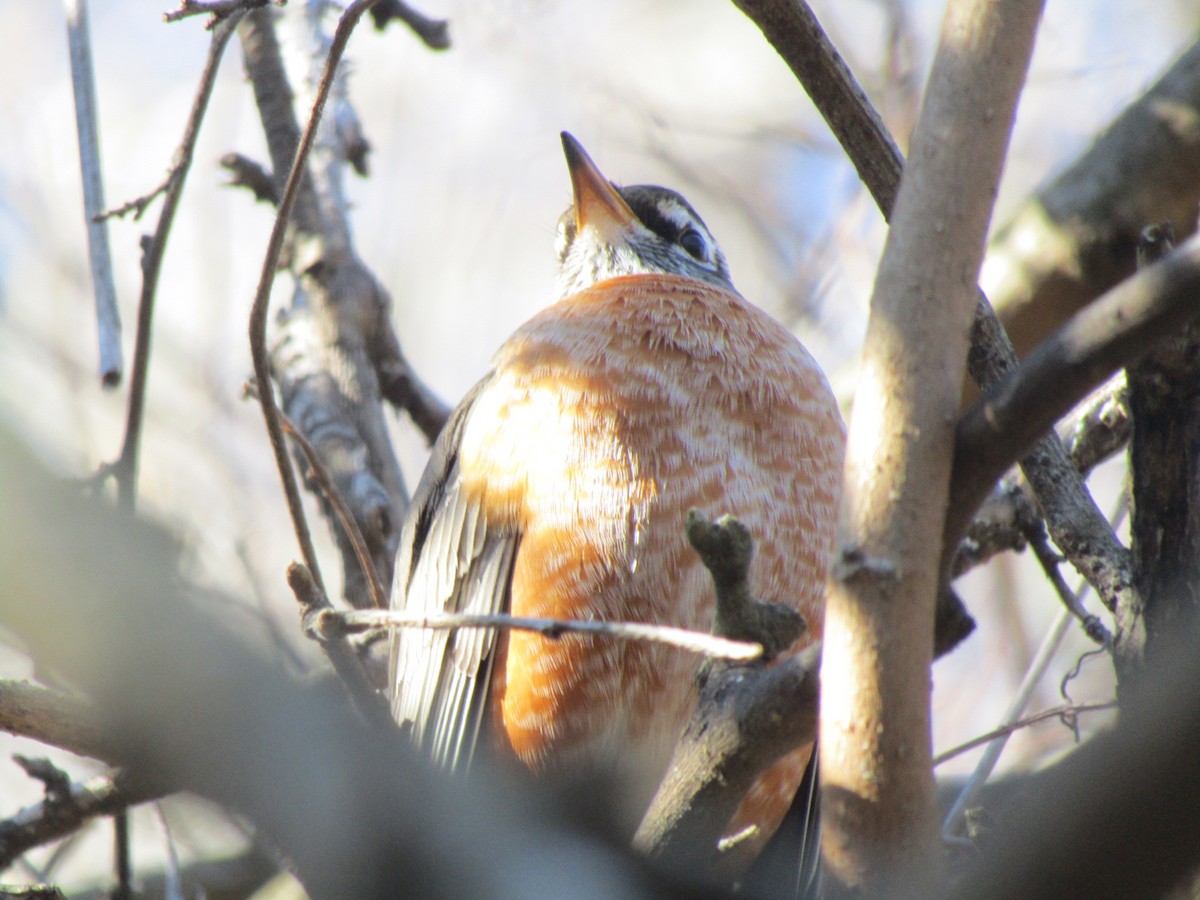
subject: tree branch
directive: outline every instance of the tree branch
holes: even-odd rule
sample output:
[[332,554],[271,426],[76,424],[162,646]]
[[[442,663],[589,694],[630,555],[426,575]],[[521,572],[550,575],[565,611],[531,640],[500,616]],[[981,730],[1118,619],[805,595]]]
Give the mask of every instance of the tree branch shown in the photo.
[[752,661],[709,658],[696,675],[700,696],[676,746],[666,775],[643,818],[633,841],[635,848],[668,869],[694,879],[717,880],[722,861],[719,842],[738,807],[762,772],[782,755],[815,740],[819,689],[820,646],[816,644],[772,667],[771,660],[795,644],[807,626],[793,608],[753,598],[747,579],[754,546],[748,530],[736,519],[727,515],[711,523],[693,509],[687,516],[687,536],[714,580],[717,608],[712,639],[736,637],[766,648],[768,653]]
[[991,241],[984,277],[993,303],[1022,357],[1077,311],[1133,273],[1136,243],[1141,229],[1150,222],[1173,221],[1184,238],[1193,233],[1200,196],[1200,132],[1193,124],[1200,113],[1200,42],[1187,49],[1149,91],[1119,115],[1082,156],[1031,197]]
[[880,896],[898,876],[917,886],[936,884],[940,860],[930,760],[929,685],[934,615],[954,441],[953,424],[978,295],[975,284],[998,180],[1040,13],[1042,3],[953,2],[949,5],[873,294],[861,377],[850,427],[839,534],[826,604],[821,735],[824,860],[831,875],[844,885]]
[[[1143,661],[1157,652],[1167,636],[1182,634],[1199,620],[1200,600],[1200,474],[1196,469],[1200,453],[1200,421],[1195,414],[1200,407],[1200,324],[1194,318],[1184,327],[1170,332],[1127,369],[1129,408],[1134,430],[1130,450],[1131,539],[1140,605],[1121,611],[1120,621],[1126,623],[1128,654]],[[1139,244],[1138,262],[1141,269],[1171,252],[1174,234],[1169,224],[1144,228]]]
[[962,533],[962,510],[974,509],[996,480],[1023,451],[1093,389],[1163,336],[1180,330],[1198,314],[1194,300],[1200,290],[1200,240],[1192,238],[1164,260],[1138,273],[1074,316],[1066,325],[1040,345],[1019,368],[1002,380],[964,414],[957,428],[952,513],[947,525],[947,535]]
[[103,218],[105,206],[102,168],[99,141],[99,117],[95,94],[95,83],[88,18],[87,0],[65,0],[70,61],[75,102],[77,133],[80,156],[88,246],[99,338],[99,369],[102,385],[114,388],[121,380],[123,369],[120,314],[117,302],[106,223]]
[[113,748],[105,740],[102,724],[94,707],[80,697],[26,682],[0,679],[0,730],[64,749],[76,754],[103,760],[111,763],[115,761]]
[[225,48],[240,17],[239,13],[222,22],[214,31],[191,111],[169,175],[162,208],[153,235],[145,246],[142,262],[142,287],[139,298],[134,351],[124,438],[120,456],[110,469],[118,485],[118,502],[124,509],[133,510],[136,506],[138,466],[150,356],[153,316],[159,279],[168,238],[194,156],[195,147]]
[[5,870],[19,857],[30,850],[60,839],[77,831],[94,818],[113,815],[145,802],[159,798],[173,791],[161,783],[119,772],[114,776],[103,776],[92,779],[87,784],[70,784],[65,790],[22,810],[15,815],[0,822],[0,871]]

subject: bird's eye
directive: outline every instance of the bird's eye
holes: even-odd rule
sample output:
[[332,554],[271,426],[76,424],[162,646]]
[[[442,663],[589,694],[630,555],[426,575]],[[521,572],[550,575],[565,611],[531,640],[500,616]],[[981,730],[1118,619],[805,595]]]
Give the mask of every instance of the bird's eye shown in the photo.
[[706,261],[707,244],[702,234],[691,226],[685,228],[678,238],[678,243],[690,256],[699,261]]

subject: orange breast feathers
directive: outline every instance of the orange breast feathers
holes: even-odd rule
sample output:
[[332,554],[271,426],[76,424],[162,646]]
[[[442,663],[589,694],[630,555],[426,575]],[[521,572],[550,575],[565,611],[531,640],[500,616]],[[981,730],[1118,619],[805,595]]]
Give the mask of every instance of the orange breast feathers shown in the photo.
[[[685,513],[694,506],[712,518],[728,511],[742,519],[758,542],[750,583],[757,597],[795,605],[808,619],[810,640],[821,633],[824,577],[835,521],[845,427],[821,370],[795,338],[769,316],[734,294],[675,276],[642,276],[603,282],[544,311],[519,330],[498,352],[491,383],[478,395],[460,436],[459,461],[464,495],[483,510],[491,526],[521,534],[511,573],[511,612],[517,615],[651,622],[705,630],[712,624],[713,586],[683,534]],[[573,636],[555,641],[516,631],[500,642],[503,656],[493,671],[490,710],[498,743],[534,768],[565,759],[619,759],[637,793],[649,800],[694,698],[695,656],[658,646]]]
[[[397,560],[393,604],[411,613],[510,611],[519,616],[648,622],[708,630],[715,602],[712,583],[683,534],[686,512],[695,507],[710,517],[732,512],[748,526],[758,545],[749,578],[755,596],[796,606],[809,622],[808,642],[820,635],[824,578],[835,522],[845,430],[826,380],[808,353],[786,329],[734,293],[679,276],[645,274],[606,280],[547,309],[518,330],[496,355],[493,370],[468,394],[441,435],[413,499]],[[635,824],[660,781],[683,723],[695,702],[696,656],[658,645],[569,635],[553,642],[528,633],[462,629],[456,632],[400,630],[393,640],[392,675],[394,716],[438,762],[463,768],[481,741],[534,769],[598,766],[614,777],[625,811]],[[754,824],[768,836],[788,806],[810,755],[805,747],[766,772],[732,824]]]

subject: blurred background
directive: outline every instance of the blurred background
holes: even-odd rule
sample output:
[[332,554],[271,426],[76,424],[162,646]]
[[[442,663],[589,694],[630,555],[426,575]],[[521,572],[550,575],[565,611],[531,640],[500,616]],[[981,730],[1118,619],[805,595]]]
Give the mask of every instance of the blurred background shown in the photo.
[[[349,46],[351,96],[371,145],[369,177],[348,182],[357,250],[392,294],[396,328],[415,370],[451,404],[484,372],[490,354],[516,326],[552,299],[554,225],[571,196],[557,132],[571,130],[609,177],[621,183],[663,183],[686,194],[723,245],[740,291],[793,328],[827,370],[848,412],[874,271],[885,233],[881,217],[801,88],[755,27],[730,2],[691,0],[422,0],[421,11],[451,20],[452,50],[432,53],[398,24],[379,34],[363,23]],[[166,255],[157,308],[140,481],[142,511],[169,524],[188,548],[188,576],[238,599],[229,613],[303,666],[321,664],[298,630],[283,567],[298,555],[257,406],[239,399],[250,369],[245,323],[274,211],[225,183],[217,158],[232,150],[266,160],[265,145],[235,38],[228,48]],[[119,453],[128,387],[100,387],[65,28],[62,4],[0,0],[0,415],[60,473],[83,480]],[[1200,14],[1191,3],[1049,3],[1020,111],[995,219],[1000,226],[1017,202],[1083,151],[1111,118],[1144,90],[1195,37]],[[167,1],[103,0],[90,6],[106,192],[110,207],[144,194],[162,181],[182,134],[209,40],[201,17],[164,25]],[[1028,555],[1002,557],[958,585],[980,628],[935,669],[935,750],[941,752],[996,726],[1059,607],[1054,594]],[[903,147],[913,123],[944,6],[934,0],[812,0],[813,8]],[[173,800],[135,815],[135,865],[161,866],[168,831],[185,856],[221,853],[240,845],[240,826],[209,806]],[[0,734],[0,820],[42,797],[41,788],[8,759],[13,752],[50,756],[78,779],[100,770],[97,764]],[[140,280],[139,240],[157,218],[157,204],[142,221],[114,220],[109,227],[128,358]],[[1001,759],[1001,770],[1029,771],[1074,746],[1076,735],[1055,720],[1018,733]],[[53,873],[67,887],[104,881],[111,826],[96,823]],[[1059,704],[1059,682],[1092,645],[1073,628],[1030,705],[1032,711]],[[1075,701],[1107,700],[1112,694],[1111,665],[1096,658],[1069,687]],[[427,448],[408,422],[396,421],[394,438],[410,486],[419,478]],[[0,677],[32,677],[32,662],[0,631]],[[1102,509],[1112,508],[1122,480],[1119,460],[1092,476]],[[963,775],[979,759],[977,750],[942,765],[939,776]],[[318,523],[319,551],[332,562],[333,545]],[[30,855],[37,867],[50,861],[48,849]],[[0,509],[0,529],[21,525]],[[1081,718],[1084,734],[1104,721]]]

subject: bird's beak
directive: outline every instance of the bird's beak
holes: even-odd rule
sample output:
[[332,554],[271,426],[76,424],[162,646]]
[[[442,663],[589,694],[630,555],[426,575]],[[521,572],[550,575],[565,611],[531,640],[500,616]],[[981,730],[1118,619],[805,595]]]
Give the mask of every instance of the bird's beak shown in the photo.
[[567,132],[562,132],[561,139],[573,187],[575,224],[577,233],[582,232],[585,227],[591,227],[607,235],[627,230],[636,219],[636,215],[612,185],[599,170],[578,141]]

